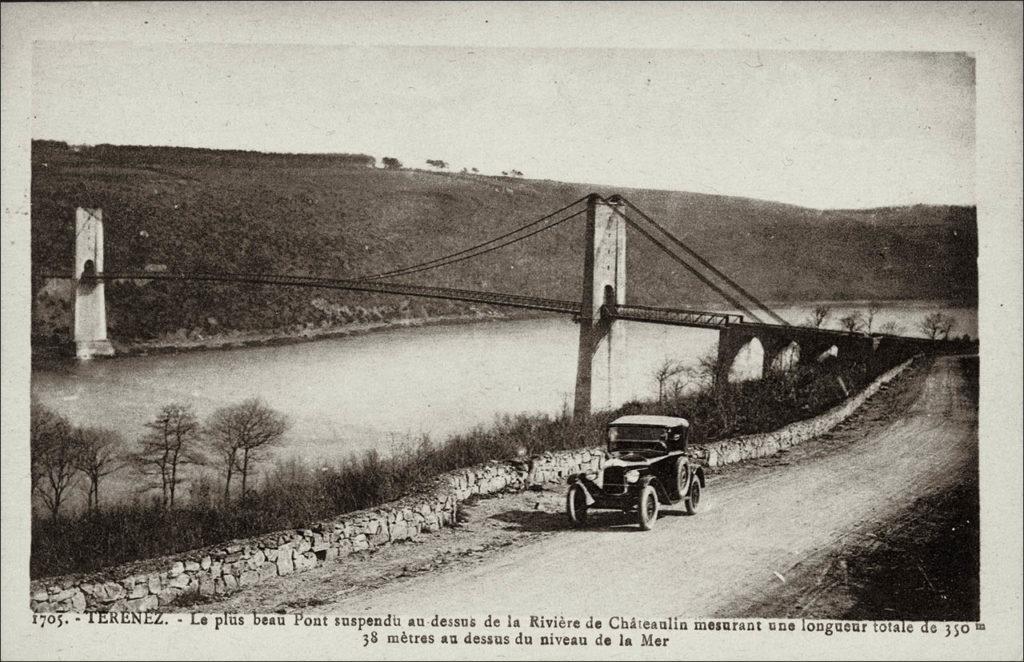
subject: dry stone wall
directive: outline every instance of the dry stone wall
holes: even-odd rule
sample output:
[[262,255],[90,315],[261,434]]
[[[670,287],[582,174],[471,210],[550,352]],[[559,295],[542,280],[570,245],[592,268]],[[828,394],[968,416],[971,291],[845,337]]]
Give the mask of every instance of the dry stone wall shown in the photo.
[[[474,495],[524,489],[531,485],[563,481],[572,473],[598,471],[604,460],[603,447],[549,453],[521,461],[497,462],[452,472],[439,478],[428,491],[376,508],[347,514],[305,529],[289,530],[112,568],[100,573],[49,578],[31,582],[31,608],[36,611],[150,611],[164,607],[190,593],[202,597],[225,595],[269,579],[307,570],[326,563],[336,562],[355,552],[411,539],[455,523],[460,503]],[[756,434],[692,448],[694,455],[712,467],[769,455],[819,435],[841,423],[884,385],[901,373],[912,361],[908,361],[883,374],[861,392],[821,415],[766,433]]]

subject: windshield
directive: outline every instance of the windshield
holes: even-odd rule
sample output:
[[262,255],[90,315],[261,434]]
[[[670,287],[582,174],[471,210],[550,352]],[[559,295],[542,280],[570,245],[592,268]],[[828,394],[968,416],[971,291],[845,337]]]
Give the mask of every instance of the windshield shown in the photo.
[[608,428],[608,434],[609,450],[616,450],[663,449],[667,436],[667,429],[663,427],[636,425],[615,425]]

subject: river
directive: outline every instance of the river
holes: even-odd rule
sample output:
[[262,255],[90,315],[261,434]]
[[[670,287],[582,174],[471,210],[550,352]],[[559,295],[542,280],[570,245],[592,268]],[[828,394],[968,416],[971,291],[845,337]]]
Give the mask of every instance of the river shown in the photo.
[[[492,421],[501,414],[556,413],[571,405],[575,378],[578,330],[568,317],[390,329],[365,335],[273,346],[127,357],[39,368],[32,372],[33,396],[78,424],[104,426],[120,431],[131,444],[144,432],[143,425],[164,403],[191,403],[201,417],[224,405],[257,395],[288,416],[292,424],[281,453],[319,462],[364,449],[377,448],[385,453],[421,434],[436,439]],[[668,357],[693,365],[700,356],[714,350],[718,332],[628,322],[628,390],[632,397],[652,398],[656,393],[654,370]],[[977,336],[977,310],[970,308],[949,308],[934,302],[894,302],[885,304],[875,319],[875,328],[890,320],[898,321],[911,334],[925,314],[939,310],[958,320],[953,333]],[[803,322],[814,304],[781,306],[777,309],[789,322]],[[833,303],[833,322],[851,310],[863,308],[862,303]]]

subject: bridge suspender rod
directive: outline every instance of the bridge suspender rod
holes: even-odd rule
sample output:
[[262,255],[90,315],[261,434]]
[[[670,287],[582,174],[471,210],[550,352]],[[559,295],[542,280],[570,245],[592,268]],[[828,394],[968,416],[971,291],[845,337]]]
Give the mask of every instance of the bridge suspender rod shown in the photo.
[[712,272],[761,309],[782,325],[790,325],[787,321],[778,315],[756,297],[725,274],[679,239],[642,210],[626,198],[622,198],[627,205],[666,236],[676,245],[698,261],[706,268]]
[[[470,253],[484,247],[512,236],[552,218],[564,212],[586,200],[586,195],[549,214],[506,233],[471,247],[437,258],[398,269],[360,277],[356,279],[363,280],[375,279],[415,272],[431,268],[445,266],[452,262],[445,262],[450,259]],[[505,246],[557,225],[563,221],[558,221],[556,223],[502,245]],[[484,253],[478,253],[469,257],[473,257]],[[501,247],[494,247],[487,250],[492,250]],[[446,264],[437,264],[443,262]]]
[[755,320],[763,323],[763,320],[732,296],[711,281],[694,267],[677,255],[667,246],[661,242],[613,205],[609,205],[613,212],[620,216],[631,226],[689,271],[706,285],[724,298],[731,304],[741,311]]

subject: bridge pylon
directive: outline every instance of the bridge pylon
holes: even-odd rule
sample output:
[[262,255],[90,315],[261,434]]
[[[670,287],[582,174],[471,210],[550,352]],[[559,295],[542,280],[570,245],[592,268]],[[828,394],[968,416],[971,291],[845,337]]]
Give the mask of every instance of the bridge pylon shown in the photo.
[[616,211],[622,203],[617,195],[606,201],[593,193],[587,199],[583,285],[581,309],[577,319],[580,327],[578,360],[574,407],[574,415],[587,415],[594,411],[605,410],[621,403],[627,381],[626,366],[626,324],[602,313],[604,304],[624,305],[626,288],[626,224],[622,215]]
[[74,339],[77,359],[89,359],[95,356],[112,356],[115,352],[107,337],[107,326],[104,282],[95,278],[95,274],[103,272],[104,247],[102,213],[101,209],[76,208],[76,231],[74,277],[76,282],[74,312]]

